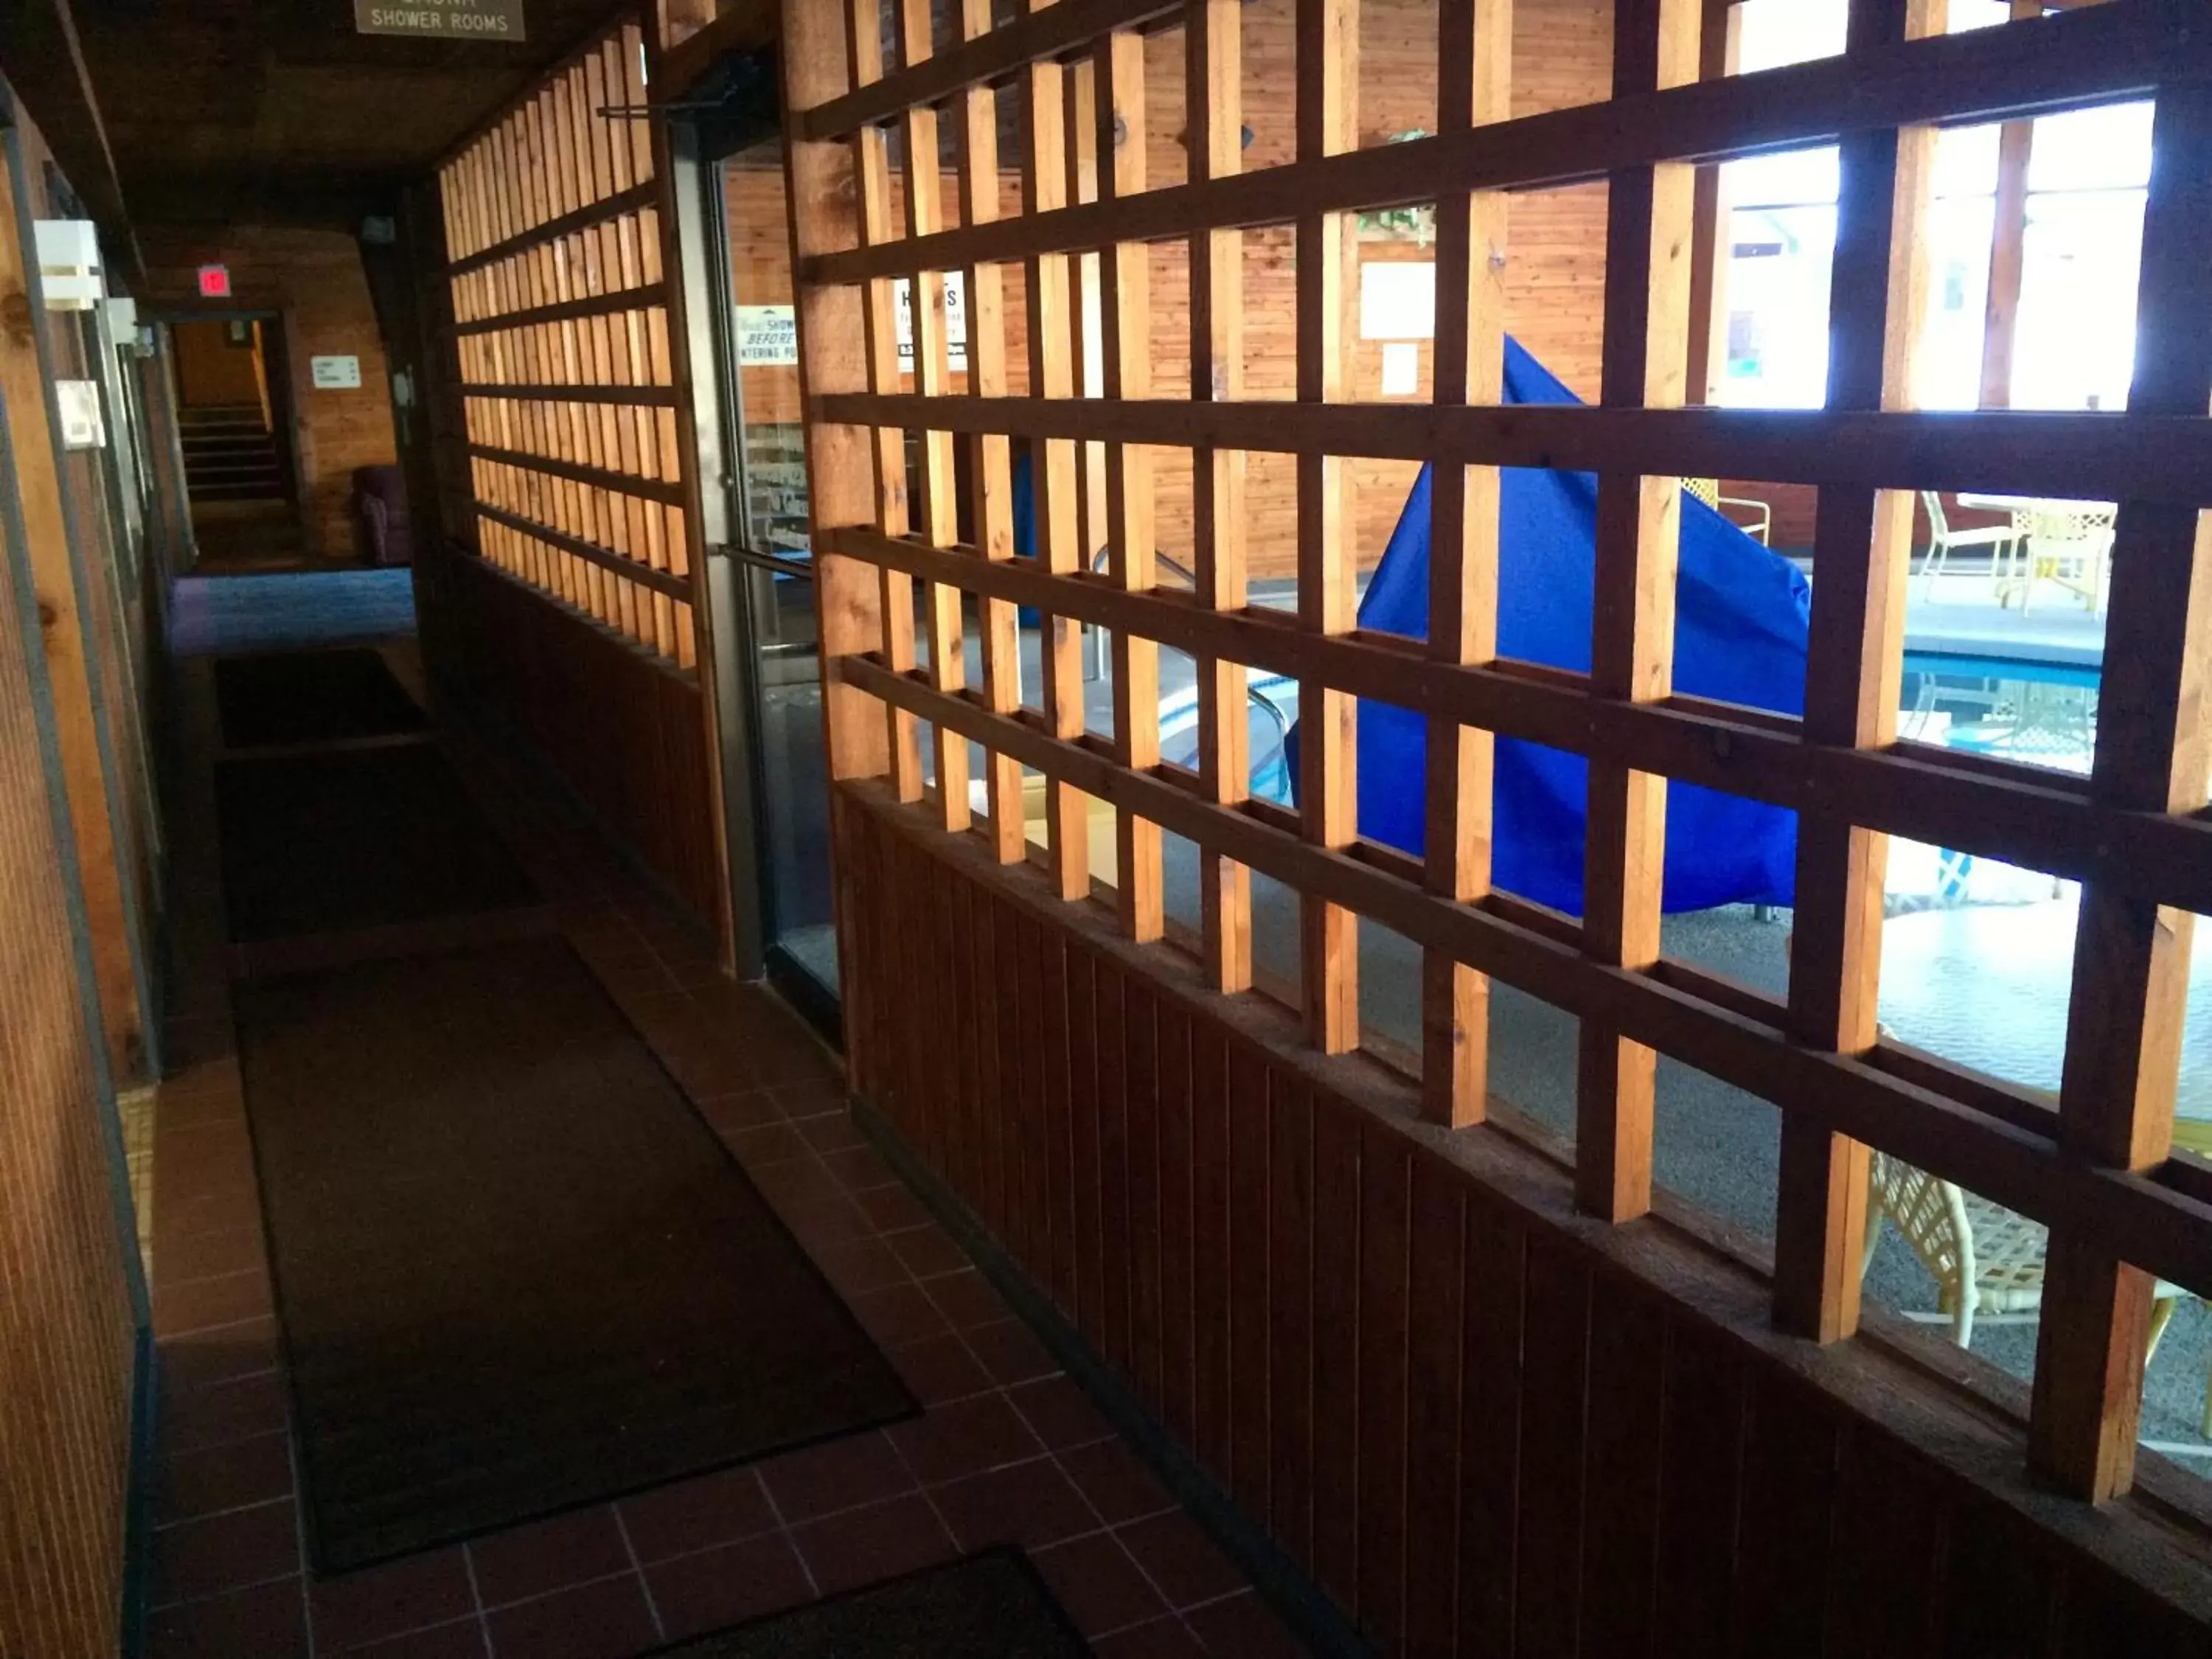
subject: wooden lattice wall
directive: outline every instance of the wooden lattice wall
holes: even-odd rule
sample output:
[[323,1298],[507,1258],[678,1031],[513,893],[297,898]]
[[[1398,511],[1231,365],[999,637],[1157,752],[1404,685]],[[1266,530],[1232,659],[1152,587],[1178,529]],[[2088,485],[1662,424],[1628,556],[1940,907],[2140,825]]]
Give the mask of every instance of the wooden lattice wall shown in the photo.
[[664,246],[662,195],[647,104],[643,37],[635,22],[617,28],[559,71],[441,169],[440,185],[451,291],[453,362],[464,408],[476,545],[493,562],[674,664],[687,667],[696,660],[686,476]]
[[[1370,919],[1425,950],[1422,1112],[1436,1126],[1486,1135],[1485,1001],[1492,975],[1579,1017],[1577,1203],[1602,1223],[1631,1224],[1650,1209],[1655,1063],[1662,1052],[1778,1105],[1783,1125],[1771,1316],[1811,1344],[1855,1332],[1870,1146],[2047,1224],[2051,1251],[2027,1457],[2040,1479],[2086,1500],[2127,1492],[2154,1281],[2212,1291],[2212,1176],[2170,1142],[2193,913],[2212,907],[2212,823],[2206,817],[2212,602],[2212,33],[2196,0],[2125,0],[1948,37],[1940,0],[1856,0],[1842,58],[1702,84],[1698,0],[1618,0],[1609,101],[1516,118],[1510,76],[1511,0],[1443,0],[1438,132],[1413,143],[1359,148],[1357,0],[1300,0],[1293,160],[1244,171],[1237,0],[1061,0],[1001,23],[974,0],[941,40],[927,0],[896,0],[897,62],[884,64],[878,0],[786,0],[790,168],[832,763],[1010,864],[1025,857],[1019,768],[1044,773],[1054,890],[1069,903],[1091,898],[1086,797],[1117,811],[1115,903],[1125,938],[1160,945],[1164,830],[1201,848],[1206,979],[1222,994],[1251,985],[1251,871],[1301,896],[1304,1039],[1325,1056],[1358,1045],[1358,926]],[[2157,100],[2132,402],[2124,414],[1917,414],[1912,384],[1936,125],[2140,98]],[[2121,502],[2094,770],[2079,779],[1897,739],[1911,490],[2004,490]],[[1894,835],[2054,872],[2083,883],[2063,1088],[2058,1102],[1905,1051],[1875,1025],[1885,852]],[[1694,164],[1830,142],[1843,150],[1828,408],[1772,415],[1684,407]],[[1810,668],[1802,720],[1671,693],[1679,477],[1716,476],[1820,487]],[[1754,994],[1661,955],[1658,918],[1668,781],[1779,804],[1801,814],[1794,967],[1787,1000]],[[1607,182],[1601,395],[1589,408],[1498,407],[1501,310],[1491,246],[1510,192]],[[1587,675],[1538,669],[1497,655],[1498,467],[1560,466],[1599,475],[1595,623]],[[1357,211],[1438,203],[1438,341],[1431,404],[1347,402],[1346,234]],[[1491,750],[1500,733],[1584,754],[1591,764],[1584,918],[1546,913],[1490,888]],[[1346,479],[1360,456],[1437,465],[1427,641],[1358,630]],[[1426,860],[1362,841],[1355,821],[1356,699],[1387,700],[1428,719]],[[1248,230],[1289,224],[1298,263],[1294,404],[1247,398],[1240,269]],[[1244,454],[1295,455],[1298,614],[1248,610]],[[1243,685],[1251,666],[1297,678],[1304,729],[1297,812],[1247,800]],[[1146,174],[1146,35],[1181,31],[1188,179],[1155,188]],[[1156,588],[1153,469],[1163,450],[1193,461],[1196,596]],[[1148,244],[1188,247],[1188,382],[1156,380]],[[1156,665],[1163,646],[1197,659],[1203,724],[1195,771],[1160,763]],[[1070,266],[1099,252],[1103,396],[1077,397],[1083,341],[1071,325]],[[1085,732],[1078,623],[1112,630],[1115,707],[1110,739]],[[1112,568],[1078,568],[1079,454],[1103,444]],[[1038,558],[1013,559],[1006,458],[1017,437],[1035,452]],[[958,394],[948,380],[940,273],[966,272],[970,377]],[[1021,268],[1027,395],[1008,396],[1000,271]],[[1015,607],[1042,615],[1042,708],[1023,708]],[[1018,112],[1023,210],[1000,210],[1000,99]],[[891,331],[895,282],[916,283],[914,388],[902,390]],[[970,447],[975,534],[955,542],[954,446]],[[1077,112],[1096,122],[1097,180],[1070,193]],[[960,156],[952,200],[938,185],[940,120]],[[962,660],[969,599],[981,636],[981,686]],[[968,740],[986,750],[983,806],[971,805]],[[890,215],[895,130],[904,213]]]

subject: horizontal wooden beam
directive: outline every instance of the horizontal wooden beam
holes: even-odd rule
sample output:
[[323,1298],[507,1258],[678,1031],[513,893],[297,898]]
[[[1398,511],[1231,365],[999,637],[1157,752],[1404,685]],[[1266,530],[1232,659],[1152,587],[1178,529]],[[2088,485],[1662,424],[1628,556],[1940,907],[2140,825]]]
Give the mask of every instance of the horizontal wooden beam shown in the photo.
[[480,501],[470,503],[476,514],[611,571],[620,577],[688,604],[695,598],[689,577],[653,568],[592,542]]
[[1674,161],[1706,161],[1834,143],[1843,135],[1917,124],[1973,124],[2150,95],[2162,84],[2212,76],[2212,37],[2197,7],[2160,0],[2112,0],[2111,3],[2036,22],[1923,40],[1254,171],[819,255],[802,263],[802,279],[815,283],[846,283],[1091,249],[1116,241],[1177,239],[1213,229],[1287,222],[1304,214],[1354,211],[1437,201],[1444,193],[1556,188],[1602,179],[1614,171]]
[[843,137],[862,127],[891,119],[910,108],[943,102],[967,88],[1000,80],[1028,64],[1071,56],[1103,38],[1183,10],[1186,0],[1059,0],[1059,3],[1022,14],[1012,21],[803,112],[798,118],[805,139],[821,141]]
[[649,179],[487,246],[476,253],[447,265],[445,273],[449,279],[460,277],[504,259],[645,207],[659,205],[660,189],[658,179]]
[[540,402],[556,402],[650,407],[678,407],[678,392],[672,386],[646,386],[557,384],[472,384],[463,382],[459,388],[463,398]]
[[842,683],[969,738],[1304,893],[1349,909],[1585,1020],[1596,1020],[1794,1114],[1875,1146],[2050,1225],[2088,1229],[2128,1260],[2203,1295],[2212,1291],[2212,1207],[2142,1176],[2084,1165],[2062,1155],[2051,1138],[1989,1116],[1854,1057],[1798,1045],[1777,1030],[1716,1006],[1650,971],[1611,966],[1480,908],[1441,901],[1416,884],[1264,822],[1238,807],[1216,805],[1149,772],[1127,770],[1085,745],[1053,737],[1027,718],[992,713],[973,693],[938,692],[917,674],[895,672],[871,657],[843,657],[830,665]]
[[1029,561],[987,561],[969,550],[943,550],[854,526],[818,532],[817,551],[857,557],[903,574],[1120,633],[1143,635],[1198,658],[1240,663],[1297,678],[1320,680],[1354,696],[1601,759],[1612,759],[1731,794],[1799,810],[1848,800],[1855,820],[1878,830],[2082,879],[2095,878],[2190,910],[2212,910],[2212,823],[2204,817],[2117,812],[2090,802],[2076,780],[2052,778],[2029,768],[1953,767],[1947,750],[1862,750],[1807,744],[1785,719],[1690,699],[1633,705],[1590,698],[1582,676],[1512,663],[1465,666],[1430,660],[1419,641],[1371,632],[1322,637],[1297,628],[1294,617],[1262,609],[1215,612],[1178,592],[1129,592],[1100,578],[1052,575]]
[[667,301],[667,288],[662,282],[447,325],[446,331],[453,336],[464,336],[664,307]]
[[466,453],[472,458],[601,489],[617,494],[639,497],[680,507],[684,505],[684,489],[680,481],[651,478],[526,453],[477,444],[468,445]]
[[1380,458],[1558,470],[1941,490],[2033,490],[2051,498],[2212,505],[2212,420],[2008,410],[1869,412],[1537,405],[1431,406],[1416,404],[1306,404],[1168,399],[926,398],[911,394],[843,393],[813,399],[811,418],[839,424],[1260,452]]

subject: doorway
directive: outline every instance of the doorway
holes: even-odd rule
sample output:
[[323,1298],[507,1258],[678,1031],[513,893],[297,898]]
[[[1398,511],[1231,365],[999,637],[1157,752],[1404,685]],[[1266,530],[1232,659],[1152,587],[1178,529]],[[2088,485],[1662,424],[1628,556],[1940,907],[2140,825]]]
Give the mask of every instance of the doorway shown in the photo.
[[198,568],[264,569],[293,567],[304,562],[291,380],[283,319],[274,312],[197,315],[171,321],[179,428]]

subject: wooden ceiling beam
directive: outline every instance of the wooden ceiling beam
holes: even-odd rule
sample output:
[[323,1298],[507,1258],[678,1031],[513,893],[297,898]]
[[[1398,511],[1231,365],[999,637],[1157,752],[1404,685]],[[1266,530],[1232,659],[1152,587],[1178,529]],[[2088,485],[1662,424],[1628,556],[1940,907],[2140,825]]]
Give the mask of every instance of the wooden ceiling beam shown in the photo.
[[0,69],[14,100],[43,136],[68,181],[108,244],[110,258],[131,276],[143,280],[145,271],[125,200],[118,171],[68,0],[19,0],[0,9]]

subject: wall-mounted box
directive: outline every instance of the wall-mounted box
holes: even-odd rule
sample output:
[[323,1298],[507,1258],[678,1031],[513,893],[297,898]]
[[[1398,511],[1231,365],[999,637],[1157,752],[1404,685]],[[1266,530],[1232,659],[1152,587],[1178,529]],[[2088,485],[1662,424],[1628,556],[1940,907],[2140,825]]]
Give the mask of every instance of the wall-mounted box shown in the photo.
[[64,448],[70,451],[105,448],[106,441],[97,382],[92,380],[64,379],[55,381]]
[[87,220],[42,220],[34,222],[34,236],[46,304],[49,310],[83,311],[91,309],[104,296],[96,227]]

